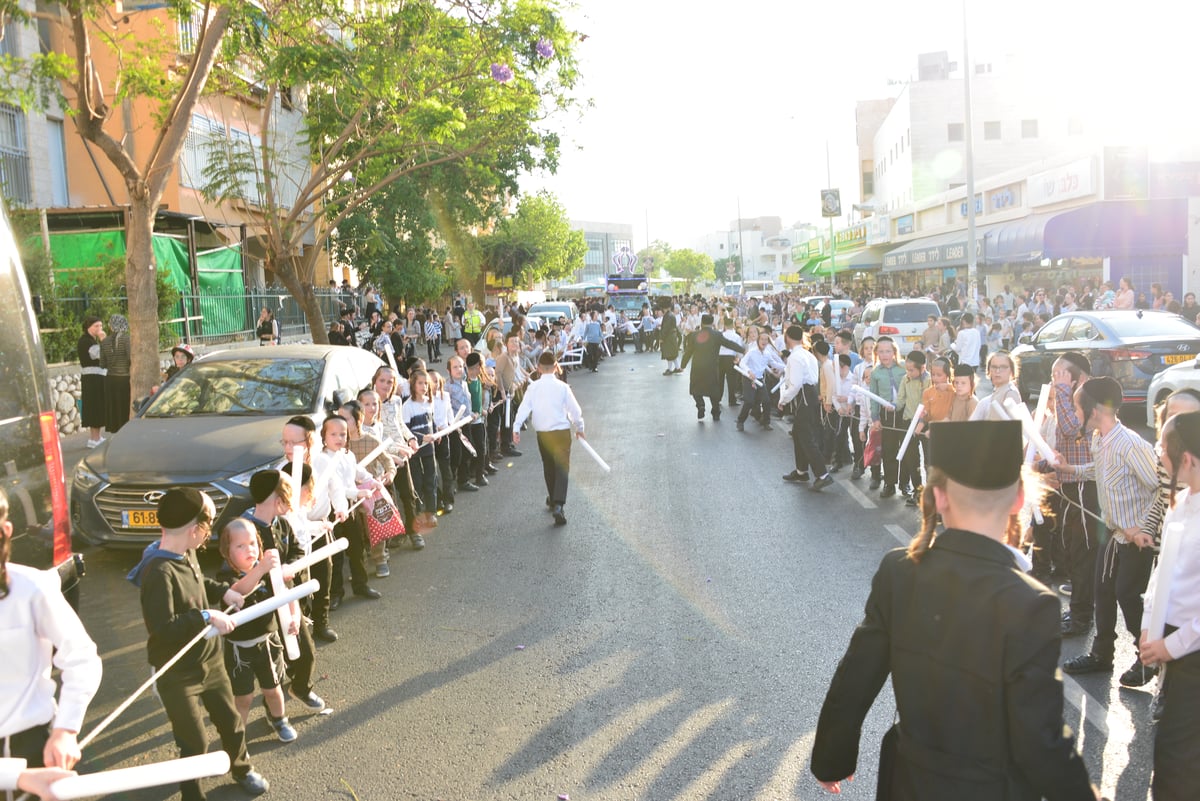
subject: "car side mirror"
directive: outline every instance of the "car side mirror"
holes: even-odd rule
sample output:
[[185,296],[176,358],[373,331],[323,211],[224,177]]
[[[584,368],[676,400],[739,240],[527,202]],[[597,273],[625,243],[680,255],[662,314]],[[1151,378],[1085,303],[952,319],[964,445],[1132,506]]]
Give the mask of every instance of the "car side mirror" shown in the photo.
[[1029,334],[1022,334],[1018,339],[1018,344],[1033,344],[1033,336]]
[[349,390],[342,388],[334,390],[331,400],[326,402],[326,410],[330,413],[336,412],[340,407],[353,398],[353,393]]

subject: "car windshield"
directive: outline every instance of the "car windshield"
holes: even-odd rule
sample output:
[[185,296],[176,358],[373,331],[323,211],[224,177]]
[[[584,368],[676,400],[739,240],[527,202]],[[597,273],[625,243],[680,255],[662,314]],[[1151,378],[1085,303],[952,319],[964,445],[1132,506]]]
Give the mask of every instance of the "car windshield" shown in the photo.
[[1103,324],[1110,329],[1117,339],[1154,337],[1155,338],[1170,339],[1178,337],[1193,339],[1200,335],[1200,329],[1182,317],[1171,315],[1156,315],[1144,317],[1134,314],[1106,317]]
[[935,303],[907,303],[885,306],[883,311],[882,318],[887,323],[924,323],[930,315],[940,316],[940,312]]
[[246,358],[244,359],[195,362],[160,389],[145,412],[144,417],[157,418],[212,414],[255,415],[282,415],[312,412],[325,364],[322,359],[286,359]]

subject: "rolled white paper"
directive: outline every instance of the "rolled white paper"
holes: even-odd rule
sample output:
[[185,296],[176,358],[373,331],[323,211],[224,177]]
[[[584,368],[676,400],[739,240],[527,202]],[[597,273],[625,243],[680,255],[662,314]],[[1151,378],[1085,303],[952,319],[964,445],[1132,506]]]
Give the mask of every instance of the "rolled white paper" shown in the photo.
[[[1037,408],[1033,420],[1035,428],[1040,432],[1042,431],[1045,421],[1048,409],[1048,404],[1052,387],[1049,383],[1041,386]],[[1032,464],[1036,453],[1036,449],[1031,442],[1027,445],[1025,457],[1026,464]]]
[[507,396],[505,398],[505,419],[506,427],[511,428],[512,421],[511,408],[511,397]]
[[451,433],[460,429],[466,425],[472,422],[471,417],[466,417],[455,421],[452,425],[450,425],[433,434],[431,438],[435,441]]
[[319,548],[302,558],[289,564],[294,575],[307,568],[348,548],[350,540],[341,538]]
[[886,408],[893,410],[896,408],[895,404],[871,392],[865,388],[860,386],[853,386],[851,391],[865,396],[879,403]]
[[[273,612],[287,604],[312,594],[318,590],[320,585],[316,578],[288,590],[281,594],[233,613],[230,617],[234,623],[235,629],[239,626]],[[216,629],[210,625],[206,630],[205,637],[210,638],[217,636]]]
[[1040,431],[1035,426],[1027,408],[1022,404],[1010,398],[1002,405],[1004,410],[1010,418],[1021,421],[1024,433],[1026,437],[1046,462],[1052,465],[1057,465],[1058,461],[1055,453],[1042,436]]
[[473,458],[477,455],[477,451],[472,445],[467,437],[459,431],[460,440],[463,446],[470,454]]
[[385,354],[390,367],[396,374],[398,378],[400,374],[394,355],[394,350],[389,338],[388,343],[385,343]]
[[55,796],[63,801],[111,794],[222,775],[230,770],[230,758],[222,749],[211,753],[133,767],[80,775],[61,779],[53,783],[50,788]]
[[292,448],[292,468],[291,475],[294,494],[293,503],[297,508],[300,504],[300,495],[302,483],[302,470],[305,450],[304,446],[297,445]]
[[1155,588],[1151,603],[1149,623],[1147,633],[1149,641],[1161,640],[1164,635],[1166,615],[1174,569],[1184,532],[1184,524],[1179,521],[1173,521],[1164,526],[1161,550],[1155,572]]
[[[300,653],[298,637],[294,634],[289,633],[294,619],[290,604],[285,604],[277,610],[278,620],[286,653],[289,659],[294,660],[299,659]],[[268,574],[273,594],[278,597],[288,591],[282,575],[282,569],[278,567],[270,570]]]
[[905,453],[915,432],[915,428],[922,416],[924,411],[924,404],[918,404],[911,422],[903,439],[896,456],[897,461],[903,459]]
[[747,368],[742,367],[740,364],[735,363],[733,366],[735,370],[747,378],[751,380],[754,387],[760,387],[763,383],[753,375],[754,374]]
[[606,473],[611,473],[611,467],[603,460],[586,439],[577,438],[577,441],[591,457],[601,468]]
[[390,438],[387,438],[360,460],[359,459],[358,466],[364,468],[378,457],[384,453],[393,442]]

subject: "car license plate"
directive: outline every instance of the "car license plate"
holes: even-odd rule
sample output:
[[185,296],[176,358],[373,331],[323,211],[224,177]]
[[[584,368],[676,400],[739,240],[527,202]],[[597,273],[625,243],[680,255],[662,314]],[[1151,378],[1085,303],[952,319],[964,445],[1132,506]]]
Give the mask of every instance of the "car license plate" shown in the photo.
[[159,528],[156,510],[124,510],[122,513],[122,523],[124,528]]
[[908,336],[904,338],[908,343],[913,344],[923,341],[921,336]]
[[1167,365],[1174,365],[1191,361],[1196,357],[1192,354],[1172,354],[1172,355],[1163,355],[1163,362]]

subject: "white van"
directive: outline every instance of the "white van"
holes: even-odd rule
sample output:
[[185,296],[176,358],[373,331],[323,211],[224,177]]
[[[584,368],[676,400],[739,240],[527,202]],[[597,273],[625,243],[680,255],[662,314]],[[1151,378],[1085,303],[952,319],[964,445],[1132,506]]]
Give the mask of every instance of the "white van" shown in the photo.
[[895,342],[898,358],[902,359],[915,347],[920,348],[923,333],[928,326],[929,315],[942,317],[938,304],[929,298],[913,299],[876,299],[869,302],[864,309],[859,323],[855,329],[855,339],[859,344],[867,335],[877,339],[881,336],[888,336]]

